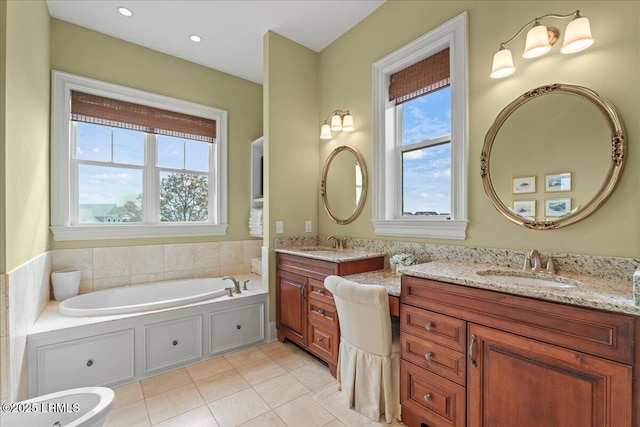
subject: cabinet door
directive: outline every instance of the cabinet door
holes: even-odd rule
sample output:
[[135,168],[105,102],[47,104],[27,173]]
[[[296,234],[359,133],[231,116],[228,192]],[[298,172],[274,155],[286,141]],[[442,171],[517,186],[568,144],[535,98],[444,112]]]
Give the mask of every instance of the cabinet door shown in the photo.
[[209,354],[217,354],[264,340],[264,304],[260,303],[216,312],[210,314],[210,343]]
[[296,343],[306,346],[307,342],[307,278],[296,274],[281,270],[277,270],[276,302],[277,306],[277,316],[276,320],[279,339],[287,338]]
[[145,346],[145,358],[144,368],[146,372],[190,361],[194,361],[202,357],[203,352],[202,337],[202,315],[152,324],[144,326]]
[[468,334],[469,345],[468,376],[469,427],[528,427],[551,426],[574,427],[608,427],[631,426],[632,368],[625,365],[486,327],[470,324]]

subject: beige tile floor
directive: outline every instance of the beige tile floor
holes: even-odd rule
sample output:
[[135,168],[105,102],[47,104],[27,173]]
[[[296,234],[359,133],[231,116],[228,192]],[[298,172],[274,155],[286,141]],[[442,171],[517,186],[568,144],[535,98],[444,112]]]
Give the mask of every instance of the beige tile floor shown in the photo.
[[[361,416],[341,407],[333,411],[320,404],[315,398],[317,394],[334,386],[336,382],[325,365],[292,344],[284,344],[277,341],[256,346],[140,381],[115,388],[116,402],[107,427],[159,426],[164,427],[282,427],[323,427],[357,426],[369,427],[382,425],[377,423],[364,422]],[[391,427],[404,426],[400,422]]]

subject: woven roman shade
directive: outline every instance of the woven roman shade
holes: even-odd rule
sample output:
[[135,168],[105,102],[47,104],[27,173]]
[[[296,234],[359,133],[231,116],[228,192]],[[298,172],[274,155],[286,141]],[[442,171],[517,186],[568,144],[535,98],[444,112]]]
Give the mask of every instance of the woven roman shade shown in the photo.
[[391,75],[389,90],[389,101],[395,101],[396,105],[410,100],[450,85],[449,47],[441,51]]
[[71,91],[71,120],[164,135],[213,143],[216,137],[216,121],[184,114],[141,105],[76,91]]

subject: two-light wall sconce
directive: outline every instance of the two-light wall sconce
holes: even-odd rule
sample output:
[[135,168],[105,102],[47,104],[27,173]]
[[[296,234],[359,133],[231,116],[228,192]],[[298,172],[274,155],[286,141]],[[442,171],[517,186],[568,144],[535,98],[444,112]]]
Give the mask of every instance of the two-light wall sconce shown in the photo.
[[333,138],[332,131],[342,131],[351,132],[355,130],[353,116],[348,112],[350,111],[334,110],[324,122],[321,129],[320,139],[328,140]]
[[539,22],[544,18],[573,18],[565,28],[564,40],[560,52],[566,54],[578,52],[587,48],[594,43],[591,33],[589,20],[585,17],[579,16],[581,11],[577,10],[569,14],[564,15],[554,14],[548,14],[534,19],[523,26],[515,35],[505,42],[500,43],[500,48],[494,56],[492,71],[489,76],[496,79],[508,76],[515,71],[511,51],[504,46],[515,40],[529,25],[534,24],[527,33],[524,51],[522,55],[525,58],[534,58],[545,54],[549,52],[560,36],[560,31],[554,27],[547,27]]

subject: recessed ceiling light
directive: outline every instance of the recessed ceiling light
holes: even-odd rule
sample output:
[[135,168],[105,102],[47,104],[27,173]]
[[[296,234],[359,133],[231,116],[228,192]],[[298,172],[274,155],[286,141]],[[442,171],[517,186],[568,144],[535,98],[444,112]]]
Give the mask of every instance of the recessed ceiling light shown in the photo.
[[196,43],[198,43],[202,41],[202,38],[200,36],[193,34],[190,36],[190,40]]
[[117,9],[119,13],[126,17],[130,17],[134,14],[133,13],[130,9],[121,6],[117,8]]

